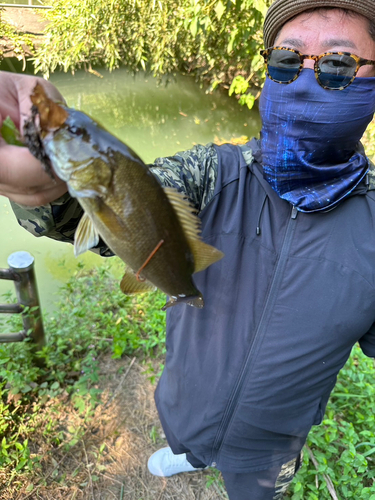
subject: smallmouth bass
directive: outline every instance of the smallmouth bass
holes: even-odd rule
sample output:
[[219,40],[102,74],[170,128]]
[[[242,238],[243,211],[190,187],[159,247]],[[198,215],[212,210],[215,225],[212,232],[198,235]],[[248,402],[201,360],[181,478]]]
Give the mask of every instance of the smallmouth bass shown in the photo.
[[163,309],[180,302],[201,308],[204,304],[202,293],[195,287],[192,277],[193,273],[204,269],[223,257],[223,253],[202,241],[199,236],[199,218],[192,213],[192,208],[181,193],[172,188],[163,188],[147,166],[129,147],[112,135],[86,114],[50,100],[46,95],[42,86],[37,84],[31,96],[32,104],[32,118],[25,123],[24,132],[26,143],[32,154],[40,160],[51,176],[52,168],[58,177],[67,183],[70,195],[78,200],[85,212],[76,230],[74,245],[76,256],[96,246],[100,236],[110,249],[129,266],[121,282],[121,290],[126,294],[144,292],[158,288],[171,297]]

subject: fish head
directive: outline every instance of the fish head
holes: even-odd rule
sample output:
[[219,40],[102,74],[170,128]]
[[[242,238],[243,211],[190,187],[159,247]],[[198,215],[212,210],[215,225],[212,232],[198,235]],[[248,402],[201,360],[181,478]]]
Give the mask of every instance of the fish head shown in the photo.
[[70,194],[76,198],[105,196],[111,184],[113,173],[113,167],[110,152],[101,149],[97,139],[99,125],[83,112],[71,109],[62,104],[56,103],[50,99],[46,95],[42,86],[38,84],[35,88],[31,97],[33,104],[33,126],[28,128],[36,129],[40,147],[43,151],[43,156],[48,158],[57,176],[67,183]]
[[71,195],[75,197],[86,197],[105,196],[111,184],[113,172],[110,155],[106,155],[101,151],[95,138],[95,131],[92,126],[92,121],[84,113],[69,109],[69,115],[66,121],[59,129],[50,131],[42,139],[45,152],[48,156],[57,175],[67,183]]

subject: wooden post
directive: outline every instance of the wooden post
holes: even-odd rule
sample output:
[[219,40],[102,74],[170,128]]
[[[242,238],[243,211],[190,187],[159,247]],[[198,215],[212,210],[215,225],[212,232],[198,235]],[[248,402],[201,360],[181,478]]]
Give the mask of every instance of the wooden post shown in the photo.
[[[37,288],[34,269],[34,259],[28,252],[22,251],[13,253],[9,256],[8,261],[9,269],[0,269],[0,279],[8,279],[14,281],[18,303],[0,305],[0,312],[18,313],[21,312],[22,316],[24,331],[22,332],[4,334],[0,335],[0,342],[22,341],[26,336],[30,335],[39,351],[45,344],[45,338],[41,310]],[[29,309],[24,313],[25,308]]]

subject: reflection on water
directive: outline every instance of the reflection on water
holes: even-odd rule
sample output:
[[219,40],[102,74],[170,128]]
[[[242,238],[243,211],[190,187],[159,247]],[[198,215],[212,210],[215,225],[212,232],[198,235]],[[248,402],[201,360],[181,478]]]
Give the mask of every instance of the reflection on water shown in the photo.
[[246,109],[239,106],[235,100],[218,92],[212,95],[206,95],[205,90],[198,85],[192,77],[177,76],[169,80],[165,79],[159,84],[155,78],[139,73],[133,76],[123,68],[110,73],[101,70],[104,78],[81,72],[74,77],[63,73],[52,75],[51,80],[65,97],[69,106],[85,111],[131,147],[147,162],[151,162],[158,156],[172,155],[177,151],[190,148],[195,143],[205,144],[217,138],[223,138],[227,140],[233,137],[256,134],[259,127],[259,118],[256,112],[251,113]]
[[[209,96],[191,77],[176,76],[169,81],[163,80],[159,85],[157,80],[142,73],[133,76],[123,68],[110,73],[101,69],[102,79],[84,72],[78,72],[73,76],[69,74],[57,73],[51,76],[51,81],[60,91],[67,101],[69,106],[85,111],[134,149],[147,162],[152,162],[156,157],[171,155],[178,151],[190,148],[194,144],[205,144],[218,138],[227,140],[233,137],[256,135],[260,127],[259,117],[256,111],[250,112],[225,95],[218,93]],[[72,246],[44,238],[35,238],[18,226],[8,202],[4,197],[0,197],[0,217],[3,239],[0,249],[0,267],[7,267],[7,258],[13,251],[26,250],[34,255],[40,296],[43,308],[53,311],[53,303],[57,300],[56,293],[58,288],[77,267],[77,262],[82,262],[85,266],[93,267],[102,262],[102,258],[90,252],[75,259]],[[0,281],[0,295],[13,286],[11,282]],[[115,272],[118,276],[122,267],[116,258]]]

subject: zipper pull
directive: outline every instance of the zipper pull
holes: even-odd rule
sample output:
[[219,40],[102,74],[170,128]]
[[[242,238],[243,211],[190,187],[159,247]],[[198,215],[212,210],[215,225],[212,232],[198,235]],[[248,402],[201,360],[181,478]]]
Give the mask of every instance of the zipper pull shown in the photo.
[[298,211],[296,207],[294,205],[292,208],[291,218],[294,219],[296,219],[298,214]]

